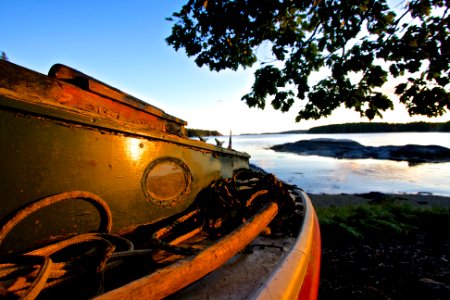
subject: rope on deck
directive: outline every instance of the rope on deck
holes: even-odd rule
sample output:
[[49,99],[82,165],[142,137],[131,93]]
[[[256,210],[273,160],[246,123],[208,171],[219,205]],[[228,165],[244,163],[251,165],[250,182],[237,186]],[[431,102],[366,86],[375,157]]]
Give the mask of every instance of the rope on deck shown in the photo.
[[[261,173],[243,169],[235,172],[233,177],[212,182],[209,186],[201,191],[191,207],[183,213],[155,224],[139,226],[134,232],[126,236],[121,236],[110,234],[113,222],[111,212],[105,201],[95,194],[82,191],[73,191],[50,196],[32,203],[19,209],[3,220],[0,232],[0,245],[13,228],[27,217],[39,210],[62,201],[80,199],[93,204],[99,212],[101,219],[98,232],[81,234],[67,238],[25,253],[16,253],[0,256],[0,296],[6,295],[11,298],[34,299],[44,291],[50,291],[56,287],[64,287],[65,283],[94,274],[98,279],[97,291],[90,296],[104,293],[104,273],[139,257],[154,272],[144,278],[153,282],[167,282],[162,286],[157,288],[152,284],[153,291],[150,295],[166,296],[196,280],[218,267],[236,253],[246,246],[268,225],[284,232],[289,232],[289,223],[295,222],[300,203],[289,192],[293,187],[281,182],[271,174]],[[212,239],[224,237],[213,245],[206,248],[200,248],[196,245],[180,245],[185,241],[202,232],[207,233]],[[177,263],[162,268],[152,257],[160,252],[177,254],[181,260]],[[108,297],[123,295],[124,289],[118,287],[117,291],[107,293]],[[140,279],[130,283],[139,286]]]

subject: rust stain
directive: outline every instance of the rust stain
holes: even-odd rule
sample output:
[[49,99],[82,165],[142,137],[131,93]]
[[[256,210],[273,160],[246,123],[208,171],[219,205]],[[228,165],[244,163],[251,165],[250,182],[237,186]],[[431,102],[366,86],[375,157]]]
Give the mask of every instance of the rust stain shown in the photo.
[[87,165],[92,167],[96,167],[97,166],[97,162],[94,160],[89,160],[88,162],[87,160]]

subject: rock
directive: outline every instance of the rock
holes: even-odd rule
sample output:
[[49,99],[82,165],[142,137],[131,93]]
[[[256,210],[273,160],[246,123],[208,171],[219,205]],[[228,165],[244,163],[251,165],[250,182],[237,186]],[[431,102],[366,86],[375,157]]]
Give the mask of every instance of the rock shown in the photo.
[[401,161],[407,161],[412,164],[431,162],[450,162],[450,149],[441,146],[433,145],[421,145],[387,146],[374,147],[362,145],[354,141],[346,139],[322,139],[301,140],[293,143],[288,143],[271,146],[272,150],[283,152],[290,152],[302,155],[315,155],[338,158],[357,159],[367,158],[382,159]]
[[422,284],[426,286],[431,289],[436,290],[443,290],[450,291],[450,287],[444,283],[428,278],[422,278],[418,281]]
[[439,161],[441,160],[446,161],[450,161],[450,149],[441,146],[431,145],[426,146],[420,145],[405,145],[405,146],[393,147],[391,151],[390,150],[391,159],[400,160],[407,160],[409,161],[414,160],[419,162],[434,161]]

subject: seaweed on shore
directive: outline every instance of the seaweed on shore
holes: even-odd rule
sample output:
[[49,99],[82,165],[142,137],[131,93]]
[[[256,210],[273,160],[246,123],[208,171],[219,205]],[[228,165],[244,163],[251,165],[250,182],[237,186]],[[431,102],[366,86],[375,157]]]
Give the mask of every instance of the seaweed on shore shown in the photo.
[[333,206],[321,208],[317,208],[317,213],[321,224],[322,235],[327,235],[330,230],[330,238],[339,236],[339,240],[353,238],[361,239],[368,238],[378,238],[383,239],[387,237],[405,237],[411,232],[418,229],[430,231],[446,228],[450,228],[450,208],[428,207],[417,207],[406,204],[399,204],[395,202],[396,198],[386,199],[370,203],[366,203],[359,205]]

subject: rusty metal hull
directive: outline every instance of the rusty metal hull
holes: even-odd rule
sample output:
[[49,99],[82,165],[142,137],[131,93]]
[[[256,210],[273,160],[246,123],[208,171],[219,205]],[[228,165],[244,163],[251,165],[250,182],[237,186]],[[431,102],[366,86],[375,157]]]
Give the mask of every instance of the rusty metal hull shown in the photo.
[[[109,205],[114,222],[113,232],[127,231],[138,224],[151,223],[183,211],[193,203],[198,192],[214,180],[232,175],[233,171],[239,168],[248,168],[248,155],[186,138],[184,134],[185,122],[166,114],[162,111],[126,96],[126,101],[119,99],[122,93],[106,85],[107,92],[92,90],[89,86],[97,87],[102,85],[88,77],[75,74],[84,80],[81,87],[73,84],[73,74],[65,78],[52,78],[0,60],[0,194],[1,200],[0,219],[29,203],[50,195],[70,191],[87,191],[99,196]],[[75,201],[68,201],[47,208],[29,217],[12,232],[1,246],[4,252],[30,245],[30,240],[39,241],[48,237],[95,230],[100,218],[92,206]]]

